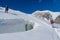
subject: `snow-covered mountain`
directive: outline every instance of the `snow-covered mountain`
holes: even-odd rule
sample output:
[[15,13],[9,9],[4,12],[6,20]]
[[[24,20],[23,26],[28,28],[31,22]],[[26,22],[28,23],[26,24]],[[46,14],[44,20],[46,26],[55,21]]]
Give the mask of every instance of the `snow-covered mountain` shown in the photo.
[[[0,40],[60,40],[59,36],[57,35],[59,35],[57,30],[56,30],[53,28],[52,27],[47,19],[38,18],[33,15],[35,14],[27,14],[23,12],[19,11],[13,10],[10,9],[8,13],[6,13],[4,12],[4,8],[1,7],[0,10]],[[24,28],[27,27],[27,30]],[[49,10],[48,12],[50,12]],[[41,12],[42,12],[42,11],[41,10]],[[44,11],[43,10],[43,12],[44,12]]]
[[50,13],[51,14],[53,19],[57,19],[56,18],[59,14],[60,16],[60,12],[54,12],[47,10],[42,11],[38,10],[34,12],[33,11],[32,15],[37,16],[40,14],[41,15],[46,13]]
[[[60,12],[53,12],[48,10],[40,11],[38,10],[34,12],[33,11],[32,15],[39,19],[41,19],[41,18],[48,22],[48,24],[51,18],[53,19],[55,23],[54,22],[54,26],[60,27],[60,20],[59,22],[60,18],[60,17],[57,16],[60,16]],[[46,19],[47,19],[48,20],[46,20]],[[58,24],[57,25],[57,23],[58,23]]]

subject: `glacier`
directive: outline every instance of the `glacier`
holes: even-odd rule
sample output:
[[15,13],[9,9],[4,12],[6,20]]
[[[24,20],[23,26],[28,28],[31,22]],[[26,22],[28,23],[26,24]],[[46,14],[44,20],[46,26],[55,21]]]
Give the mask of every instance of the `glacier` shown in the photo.
[[[59,32],[60,30],[56,28],[52,28],[51,24],[49,23],[49,21],[45,19],[38,18],[31,14],[26,14],[26,13],[20,11],[13,10],[11,8],[8,13],[6,13],[4,12],[4,8],[0,7],[0,40],[60,40],[60,36],[59,35],[60,35],[60,32]],[[33,28],[29,30],[27,30],[26,32],[25,27],[26,24],[30,24],[33,25]],[[54,16],[53,12],[50,13],[53,14],[53,17],[56,17],[56,16]],[[43,11],[43,12],[46,12],[46,11]],[[50,12],[50,11],[47,11]],[[30,27],[30,26],[28,25]],[[56,14],[55,14],[56,15]]]

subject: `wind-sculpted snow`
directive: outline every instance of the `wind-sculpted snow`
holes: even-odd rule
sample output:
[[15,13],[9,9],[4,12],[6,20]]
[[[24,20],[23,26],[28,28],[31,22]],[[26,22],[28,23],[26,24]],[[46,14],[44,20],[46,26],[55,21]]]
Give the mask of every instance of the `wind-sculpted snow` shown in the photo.
[[37,27],[29,31],[23,32],[12,33],[0,34],[0,40],[58,40],[57,35],[56,33],[55,35],[55,31],[53,29],[47,28],[42,24],[40,23],[41,24],[36,25],[38,24],[35,24],[36,26]]
[[[57,34],[50,24],[49,23],[48,21],[40,18],[40,19],[37,18],[32,15],[23,13],[24,12],[21,12],[13,10],[10,9],[8,13],[4,13],[3,10],[0,14],[0,28],[1,26],[0,30],[1,34],[0,35],[0,40],[59,40],[59,38]],[[30,26],[28,27],[33,26],[33,29],[27,31],[21,32],[19,31],[23,31],[20,29],[24,29],[24,26]],[[27,24],[29,25],[24,25]],[[9,34],[9,32],[10,32],[10,33]]]
[[1,20],[0,18],[0,33],[7,33],[16,32],[20,32],[25,31],[25,21],[22,19],[3,19]]

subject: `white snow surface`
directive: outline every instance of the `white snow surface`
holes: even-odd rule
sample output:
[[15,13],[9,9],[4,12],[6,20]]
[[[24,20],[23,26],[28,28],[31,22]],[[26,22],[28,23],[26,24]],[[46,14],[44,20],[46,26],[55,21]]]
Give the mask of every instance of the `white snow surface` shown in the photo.
[[[6,32],[8,33],[0,33],[0,40],[60,40],[58,34],[54,28],[52,28],[52,27],[47,20],[43,19],[39,19],[30,14],[28,14],[18,11],[12,10],[10,9],[8,13],[6,13],[4,12],[4,8],[0,8],[0,21],[2,18],[2,23],[9,23],[11,24],[12,23],[13,23],[13,24],[17,22],[12,22],[10,23],[10,22],[11,21],[7,19],[21,19],[19,20],[24,19],[25,21],[29,21],[34,23],[34,25],[33,29],[27,31],[21,32],[17,32],[19,31],[11,33]],[[18,20],[17,23],[18,25],[20,25]],[[6,29],[6,25],[4,25],[3,24],[3,28],[5,26]],[[1,32],[3,30],[4,31],[2,28]],[[0,27],[2,27],[1,24]],[[9,21],[4,21],[7,20]],[[23,26],[23,23],[22,24]],[[11,26],[12,25],[10,25],[10,26]],[[7,27],[8,27],[9,26],[7,26]],[[17,26],[16,25],[16,27],[17,27]]]

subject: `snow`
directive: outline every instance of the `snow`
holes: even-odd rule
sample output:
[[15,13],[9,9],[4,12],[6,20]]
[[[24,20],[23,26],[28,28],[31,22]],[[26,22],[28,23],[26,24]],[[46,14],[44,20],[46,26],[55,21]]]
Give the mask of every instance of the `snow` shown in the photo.
[[[0,8],[0,40],[59,40],[59,36],[58,36],[58,33],[57,30],[54,29],[54,28],[52,28],[52,26],[49,24],[48,20],[45,19],[42,19],[41,18],[40,19],[35,17],[35,16],[33,16],[32,14],[27,14],[20,11],[11,10],[10,8],[9,13],[4,13],[4,8]],[[21,31],[25,29],[22,29],[22,28],[24,28],[25,26],[24,26],[27,22],[25,21],[32,22],[33,25],[33,29],[27,31]],[[20,30],[21,28],[22,30]],[[20,28],[20,29],[19,28]]]
[[60,12],[51,12],[53,20],[54,19],[56,19],[56,17],[60,15]]

